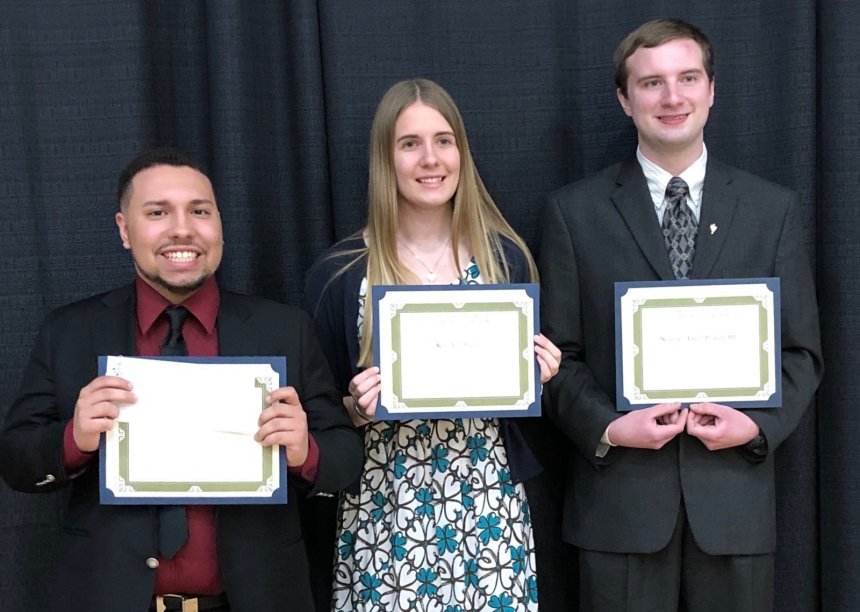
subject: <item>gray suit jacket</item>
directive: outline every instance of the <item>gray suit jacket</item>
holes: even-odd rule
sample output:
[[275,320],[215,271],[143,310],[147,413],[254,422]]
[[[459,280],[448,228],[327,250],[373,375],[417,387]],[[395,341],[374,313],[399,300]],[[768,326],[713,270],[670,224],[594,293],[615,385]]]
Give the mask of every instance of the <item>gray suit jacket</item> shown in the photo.
[[547,413],[576,447],[570,458],[565,499],[564,538],[584,549],[624,553],[646,553],[660,551],[670,540],[683,496],[689,523],[698,544],[708,554],[755,554],[775,551],[775,506],[773,452],[794,429],[813,396],[822,375],[818,317],[813,280],[804,242],[796,195],[788,190],[713,160],[708,161],[692,278],[779,277],[781,281],[783,407],[747,411],[768,439],[769,453],[762,458],[740,448],[709,452],[699,440],[683,433],[658,451],[613,447],[603,460],[596,457],[596,448],[608,424],[619,416],[615,408],[614,281],[674,280],[661,231],[642,170],[634,157],[553,193],[548,203],[541,247],[542,329],[565,353],[560,373],[545,387]]
[[[97,355],[136,354],[133,327],[135,295],[133,285],[60,308],[49,315],[42,328],[23,377],[20,393],[9,411],[0,438],[0,474],[14,489],[41,493],[68,487],[70,496],[63,526],[60,561],[54,583],[53,604],[57,610],[146,611],[152,595],[154,572],[146,566],[146,558],[156,556],[157,521],[154,506],[101,506],[98,497],[98,466],[91,466],[78,476],[67,474],[62,464],[63,429],[72,416],[80,389],[97,376]],[[339,490],[355,479],[361,468],[363,453],[360,437],[346,415],[308,316],[302,312],[279,303],[222,291],[217,321],[220,355],[286,355],[288,383],[296,388],[320,451],[318,478],[309,493]],[[301,494],[291,479],[288,505],[216,506],[216,521],[219,561],[224,586],[234,611],[312,610],[307,563],[296,504]]]

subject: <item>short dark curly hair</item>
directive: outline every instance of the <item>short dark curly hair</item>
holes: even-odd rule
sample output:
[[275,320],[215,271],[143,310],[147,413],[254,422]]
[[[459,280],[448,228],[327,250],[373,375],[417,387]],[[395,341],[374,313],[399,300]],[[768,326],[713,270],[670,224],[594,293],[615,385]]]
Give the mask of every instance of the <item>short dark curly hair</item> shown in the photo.
[[117,199],[120,210],[124,210],[128,203],[131,183],[135,176],[142,171],[151,167],[159,165],[166,165],[178,167],[189,167],[205,175],[205,169],[188,155],[181,150],[169,147],[161,147],[147,150],[139,154],[126,165],[119,176],[117,191]]

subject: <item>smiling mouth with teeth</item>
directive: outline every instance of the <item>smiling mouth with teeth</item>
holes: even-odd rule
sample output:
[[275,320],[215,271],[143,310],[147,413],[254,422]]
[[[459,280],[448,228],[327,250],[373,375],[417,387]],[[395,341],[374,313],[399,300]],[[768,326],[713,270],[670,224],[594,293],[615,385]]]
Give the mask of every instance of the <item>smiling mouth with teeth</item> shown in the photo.
[[169,260],[173,262],[181,263],[185,263],[193,261],[197,258],[197,253],[189,251],[182,251],[178,252],[174,252],[166,253],[163,255]]
[[444,177],[433,177],[431,178],[423,178],[417,179],[419,183],[432,183],[430,184],[441,183],[444,179]]

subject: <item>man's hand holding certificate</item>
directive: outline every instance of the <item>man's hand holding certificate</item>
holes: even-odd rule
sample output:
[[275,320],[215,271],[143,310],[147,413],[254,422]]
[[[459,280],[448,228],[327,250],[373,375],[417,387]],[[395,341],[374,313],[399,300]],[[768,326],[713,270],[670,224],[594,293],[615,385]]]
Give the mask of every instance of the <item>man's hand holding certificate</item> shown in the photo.
[[260,415],[258,420],[259,430],[254,436],[255,440],[264,446],[273,446],[280,445],[285,447],[287,455],[287,464],[291,467],[303,465],[308,455],[308,428],[306,415],[302,407],[296,390],[292,387],[280,387],[266,397],[266,401],[269,405]]
[[778,407],[781,403],[781,363],[779,278],[707,281],[677,281],[642,283],[616,283],[616,332],[617,404],[620,411],[632,410],[636,407],[668,403],[724,403],[736,408]]
[[284,358],[180,358],[162,359],[110,356],[103,359],[103,371],[108,375],[96,380],[120,380],[131,384],[133,395],[120,397],[122,384],[95,393],[112,393],[120,407],[112,427],[106,433],[100,451],[102,487],[101,494],[102,503],[282,503],[286,501],[286,463],[282,446],[286,447],[292,464],[301,465],[307,455],[307,422],[294,388],[279,386],[285,376]]

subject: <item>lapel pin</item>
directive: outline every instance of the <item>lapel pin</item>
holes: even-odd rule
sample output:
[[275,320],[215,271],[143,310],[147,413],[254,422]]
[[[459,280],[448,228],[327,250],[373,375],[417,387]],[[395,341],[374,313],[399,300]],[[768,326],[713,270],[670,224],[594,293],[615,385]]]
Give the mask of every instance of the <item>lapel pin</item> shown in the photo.
[[711,236],[712,235],[716,232],[718,228],[716,224],[712,223],[709,227]]

